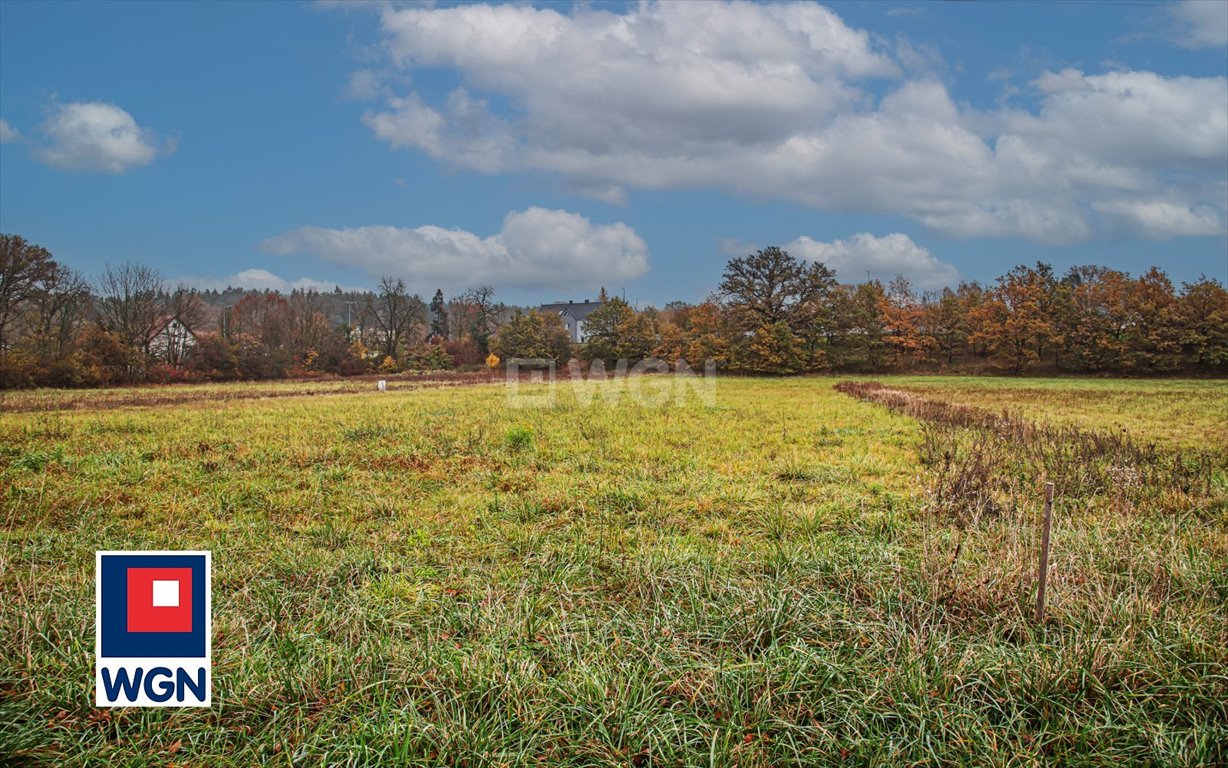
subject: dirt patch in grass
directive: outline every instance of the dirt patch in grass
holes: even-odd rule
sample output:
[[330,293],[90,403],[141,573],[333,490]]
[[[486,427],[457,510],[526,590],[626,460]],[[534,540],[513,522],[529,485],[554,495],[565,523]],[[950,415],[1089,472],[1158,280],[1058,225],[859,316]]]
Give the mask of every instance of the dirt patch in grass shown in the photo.
[[463,385],[489,384],[493,380],[488,372],[457,373],[453,371],[418,375],[380,376],[371,375],[342,379],[236,383],[205,385],[153,385],[102,390],[68,390],[0,393],[0,412],[20,412],[112,409],[116,408],[160,406],[253,399],[300,397],[371,392],[377,379],[387,379],[389,391]]

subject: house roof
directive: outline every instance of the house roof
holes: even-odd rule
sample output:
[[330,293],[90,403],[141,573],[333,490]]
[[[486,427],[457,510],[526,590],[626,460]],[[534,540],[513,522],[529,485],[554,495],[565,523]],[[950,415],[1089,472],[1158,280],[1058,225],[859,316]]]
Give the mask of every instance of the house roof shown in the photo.
[[589,315],[597,309],[604,305],[602,301],[592,302],[586,300],[581,302],[575,302],[571,301],[540,305],[539,311],[544,313],[546,312],[555,313],[560,315],[567,314],[576,320],[583,320]]

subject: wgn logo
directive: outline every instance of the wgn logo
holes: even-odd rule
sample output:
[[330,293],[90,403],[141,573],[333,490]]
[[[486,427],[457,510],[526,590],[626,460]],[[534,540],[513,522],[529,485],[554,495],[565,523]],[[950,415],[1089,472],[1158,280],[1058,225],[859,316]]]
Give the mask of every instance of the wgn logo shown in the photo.
[[124,706],[179,707],[211,705],[211,559],[210,552],[103,552],[96,554],[96,702],[99,707]]

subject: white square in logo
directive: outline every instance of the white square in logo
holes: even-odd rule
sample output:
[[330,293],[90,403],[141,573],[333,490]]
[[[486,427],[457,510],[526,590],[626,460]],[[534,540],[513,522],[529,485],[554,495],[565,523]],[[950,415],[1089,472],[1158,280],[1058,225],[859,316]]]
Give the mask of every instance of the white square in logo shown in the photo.
[[154,580],[152,583],[152,605],[155,607],[179,607],[179,581],[171,580]]

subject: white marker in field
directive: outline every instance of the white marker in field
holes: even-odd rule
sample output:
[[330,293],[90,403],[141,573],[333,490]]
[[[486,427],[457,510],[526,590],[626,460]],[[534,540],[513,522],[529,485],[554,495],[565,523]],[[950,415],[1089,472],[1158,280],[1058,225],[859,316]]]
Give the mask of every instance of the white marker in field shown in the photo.
[[385,392],[387,389],[387,384],[386,380],[379,380],[377,384],[379,392]]

